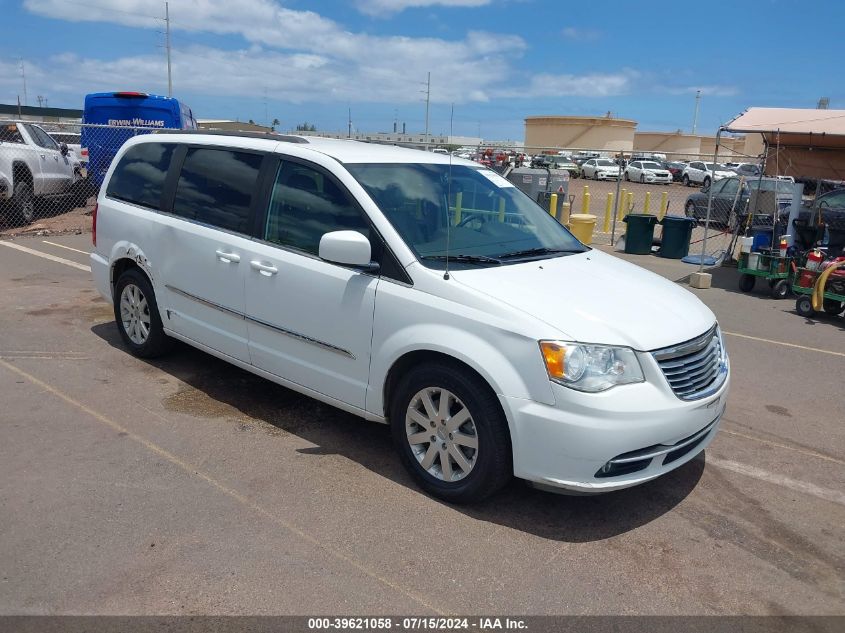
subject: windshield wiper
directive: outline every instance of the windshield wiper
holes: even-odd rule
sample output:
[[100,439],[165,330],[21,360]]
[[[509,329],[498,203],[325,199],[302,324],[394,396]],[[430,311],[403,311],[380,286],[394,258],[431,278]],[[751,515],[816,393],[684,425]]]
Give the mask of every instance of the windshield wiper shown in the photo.
[[571,254],[585,252],[585,249],[562,249],[542,247],[516,251],[515,251],[499,255],[499,259],[511,259],[523,257],[528,257],[540,255],[555,254]]
[[497,265],[502,263],[499,259],[482,255],[458,254],[451,254],[447,257],[446,255],[432,255],[422,256],[422,259],[427,260],[446,261],[462,263],[481,264],[493,264]]

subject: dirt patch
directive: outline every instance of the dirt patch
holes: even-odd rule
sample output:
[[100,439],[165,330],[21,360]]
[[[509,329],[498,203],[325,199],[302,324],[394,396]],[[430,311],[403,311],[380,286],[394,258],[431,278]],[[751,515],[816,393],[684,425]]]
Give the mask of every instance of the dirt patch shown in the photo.
[[92,196],[85,205],[73,208],[66,212],[54,215],[47,212],[38,215],[36,220],[32,224],[25,226],[11,226],[0,218],[0,237],[11,237],[27,235],[49,236],[53,235],[90,233],[92,226],[92,216],[95,200]]

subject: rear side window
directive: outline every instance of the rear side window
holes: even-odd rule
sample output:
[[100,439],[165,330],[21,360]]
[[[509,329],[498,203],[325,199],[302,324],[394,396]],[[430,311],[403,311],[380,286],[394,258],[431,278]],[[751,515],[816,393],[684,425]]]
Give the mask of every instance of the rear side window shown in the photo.
[[263,155],[224,149],[190,148],[187,153],[178,182],[172,211],[175,215],[239,233],[249,233],[251,229],[251,204]]
[[108,184],[106,195],[112,198],[156,209],[160,208],[163,187],[175,146],[174,144],[151,143],[142,143],[130,148],[123,156],[116,167]]

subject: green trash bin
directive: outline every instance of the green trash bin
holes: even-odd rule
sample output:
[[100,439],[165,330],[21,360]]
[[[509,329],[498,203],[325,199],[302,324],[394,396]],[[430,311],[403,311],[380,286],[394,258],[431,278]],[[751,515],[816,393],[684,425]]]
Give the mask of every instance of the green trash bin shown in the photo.
[[688,255],[692,231],[697,223],[696,219],[682,216],[677,216],[667,215],[661,221],[663,228],[661,246],[657,253],[661,257],[675,259],[680,259]]
[[625,239],[625,253],[632,254],[650,254],[653,242],[654,229],[658,219],[655,215],[647,214],[629,214],[622,219],[628,224]]

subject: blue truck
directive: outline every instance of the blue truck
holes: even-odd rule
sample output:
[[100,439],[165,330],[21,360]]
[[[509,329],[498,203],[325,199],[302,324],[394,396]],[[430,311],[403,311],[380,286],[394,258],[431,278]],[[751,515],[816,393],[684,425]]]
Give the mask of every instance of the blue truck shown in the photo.
[[96,188],[100,187],[112,160],[123,143],[133,136],[161,129],[196,129],[197,123],[192,111],[188,106],[175,98],[138,92],[124,92],[94,93],[86,95],[84,105],[81,147],[88,149],[88,171],[89,183]]

